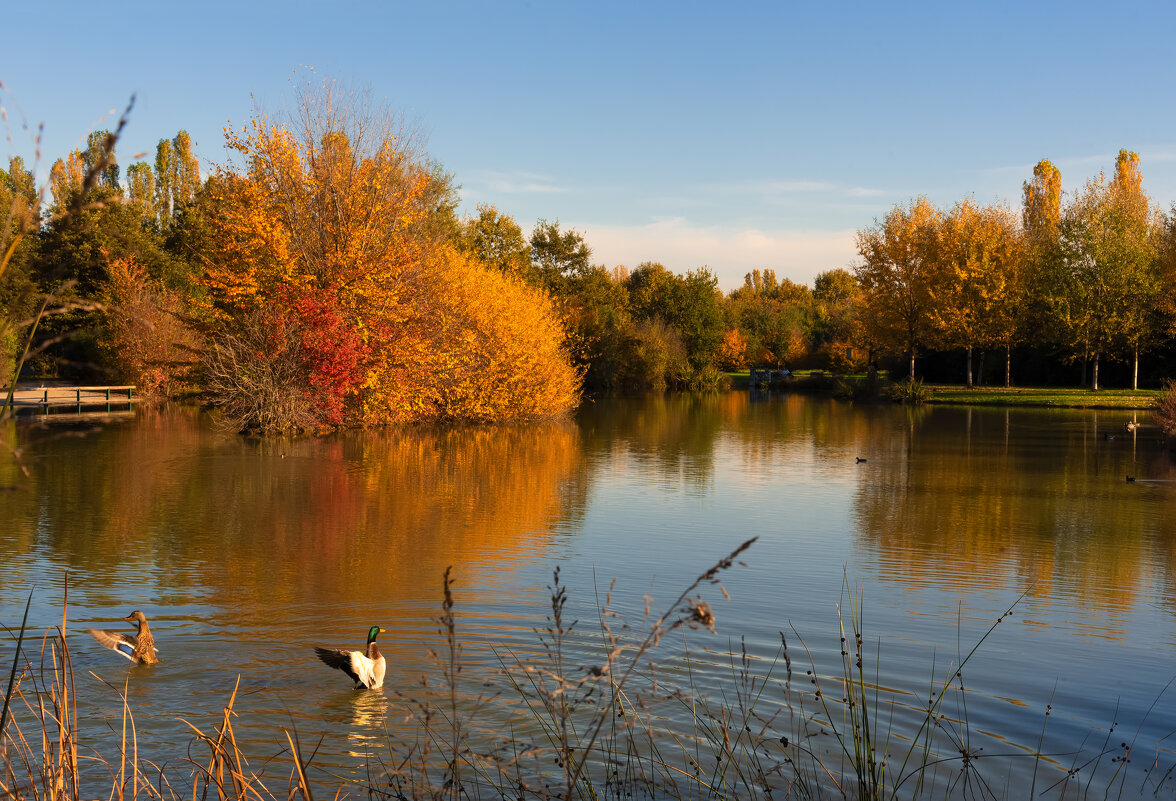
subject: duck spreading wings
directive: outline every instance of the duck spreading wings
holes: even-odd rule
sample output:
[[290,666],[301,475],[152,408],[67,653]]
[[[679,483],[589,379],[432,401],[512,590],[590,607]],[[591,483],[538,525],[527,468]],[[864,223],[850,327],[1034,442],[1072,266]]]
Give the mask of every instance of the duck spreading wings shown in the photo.
[[87,629],[98,643],[137,664],[150,665],[160,662],[155,648],[153,636],[150,631],[146,617],[141,611],[136,610],[123,619],[136,624],[138,631],[136,635],[119,632],[91,629]]
[[386,660],[377,647],[376,639],[379,634],[386,631],[374,624],[369,630],[365,651],[356,651],[315,647],[314,650],[319,659],[329,666],[344,671],[355,683],[355,689],[377,689],[382,687],[386,669]]

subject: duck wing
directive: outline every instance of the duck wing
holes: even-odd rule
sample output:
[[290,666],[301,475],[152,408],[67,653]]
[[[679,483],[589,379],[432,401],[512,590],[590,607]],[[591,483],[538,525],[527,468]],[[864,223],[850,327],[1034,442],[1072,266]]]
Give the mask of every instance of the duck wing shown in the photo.
[[366,688],[375,689],[382,686],[386,661],[382,657],[377,661],[371,659],[361,652],[335,649],[328,649],[315,647],[315,652],[319,659],[328,665],[343,671],[354,681],[356,689]]
[[338,649],[330,649],[315,647],[314,651],[320,660],[329,666],[343,671],[355,682],[357,687],[363,684],[360,674],[353,665],[353,656],[363,656],[355,652]]
[[88,629],[88,633],[102,646],[116,652],[133,662],[137,661],[135,650],[138,643],[134,635],[95,629]]

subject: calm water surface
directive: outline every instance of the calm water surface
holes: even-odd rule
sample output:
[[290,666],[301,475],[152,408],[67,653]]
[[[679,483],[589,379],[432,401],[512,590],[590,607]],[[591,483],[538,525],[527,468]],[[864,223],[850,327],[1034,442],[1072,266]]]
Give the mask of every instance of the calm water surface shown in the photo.
[[[703,590],[717,616],[716,634],[698,630],[666,646],[666,681],[675,679],[673,652],[689,647],[698,690],[729,684],[732,652],[746,651],[767,666],[786,635],[794,670],[808,668],[801,637],[823,677],[839,670],[838,610],[846,584],[864,597],[866,640],[877,659],[877,684],[896,693],[896,728],[908,725],[934,674],[941,676],[1023,595],[965,668],[969,707],[950,706],[988,754],[1033,751],[1052,703],[1043,750],[1070,752],[1085,739],[1101,741],[1112,723],[1169,766],[1176,719],[1176,692],[1163,692],[1176,671],[1176,469],[1154,426],[1124,434],[1125,412],[861,407],[798,396],[731,395],[599,401],[565,424],[522,428],[347,434],[320,441],[255,442],[219,433],[191,409],[158,410],[96,430],[10,424],[2,438],[20,448],[27,476],[7,457],[1,462],[0,529],[0,623],[17,625],[31,589],[36,630],[58,624],[67,574],[69,629],[88,747],[103,750],[119,727],[120,701],[90,671],[116,687],[127,684],[143,750],[154,761],[180,764],[192,735],[180,718],[211,727],[240,677],[239,734],[256,753],[272,755],[285,743],[280,726],[328,735],[315,761],[323,781],[348,772],[406,718],[400,697],[438,679],[434,658],[444,569],[451,565],[469,692],[491,695],[503,686],[499,660],[539,654],[554,568],[569,591],[568,614],[591,632],[612,581],[611,608],[639,632],[648,598],[660,610],[705,569],[749,537],[760,538],[722,578],[729,600],[714,586]],[[390,677],[383,693],[353,692],[345,676],[315,661],[312,646],[359,648],[369,624],[381,624]],[[131,668],[86,637],[85,627],[120,628],[132,608],[148,614],[164,661],[154,668]],[[1033,764],[1013,759],[998,769],[998,784],[1016,787]],[[492,728],[510,717],[509,692],[478,714]]]

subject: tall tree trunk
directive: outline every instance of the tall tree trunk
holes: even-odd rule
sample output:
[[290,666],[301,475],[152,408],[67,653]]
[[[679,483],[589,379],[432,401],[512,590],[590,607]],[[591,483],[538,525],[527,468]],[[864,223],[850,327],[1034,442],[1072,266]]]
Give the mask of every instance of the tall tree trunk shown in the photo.
[[1136,346],[1133,351],[1133,369],[1132,390],[1137,391],[1138,387],[1139,350],[1137,345]]
[[966,382],[967,388],[971,389],[973,386],[973,375],[972,364],[973,348],[969,345],[967,348],[967,359]]
[[1007,388],[1011,387],[1011,345],[1006,345],[1006,352],[1005,373],[1004,386]]
[[912,347],[910,351],[909,370],[909,381],[912,382],[915,380],[915,349]]
[[1096,350],[1093,354],[1092,367],[1092,376],[1091,389],[1095,391],[1099,389],[1098,381],[1099,363],[1099,354]]

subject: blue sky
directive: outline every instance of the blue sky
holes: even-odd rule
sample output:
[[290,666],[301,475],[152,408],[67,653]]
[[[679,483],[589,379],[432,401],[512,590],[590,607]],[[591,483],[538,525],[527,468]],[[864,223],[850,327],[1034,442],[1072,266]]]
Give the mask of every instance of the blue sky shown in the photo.
[[324,2],[77,3],[48,1],[6,7],[0,74],[14,151],[31,158],[32,146],[20,123],[45,126],[43,151],[49,162],[83,141],[88,130],[114,124],[105,114],[137,98],[119,153],[122,164],[182,128],[191,132],[204,165],[225,162],[222,127],[246,123],[256,105],[274,110],[290,102],[290,78],[308,73],[370,89],[373,96],[416,123],[427,137],[427,152],[455,176],[467,212],[481,202],[494,203],[529,231],[539,217],[583,232],[597,263],[631,266],[654,259],[679,272],[707,265],[730,290],[755,266],[807,283],[820,272],[855,260],[854,233],[919,194],[946,208],[965,196],[1019,206],[1021,184],[1041,157],[1055,161],[1068,191],[1112,164],[1121,146],[1139,152],[1146,191],[1165,209],[1176,200],[1176,3],[791,3]]

